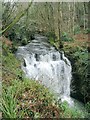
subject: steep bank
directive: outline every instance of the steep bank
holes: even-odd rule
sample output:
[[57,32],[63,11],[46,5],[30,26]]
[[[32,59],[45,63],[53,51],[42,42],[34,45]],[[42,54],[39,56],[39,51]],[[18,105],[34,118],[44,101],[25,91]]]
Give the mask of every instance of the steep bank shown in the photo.
[[[30,80],[26,80],[23,75],[22,77],[22,72],[18,72],[21,71],[20,64],[20,62],[16,59],[14,54],[12,54],[12,52],[7,45],[7,48],[5,43],[3,47],[3,55],[2,57],[3,61],[3,65],[2,67],[7,69],[10,71],[5,71],[7,70],[3,69],[3,78],[2,83],[3,87],[2,88],[3,92],[2,96],[3,95],[2,99],[3,101],[2,108],[0,105],[0,109],[3,113],[3,118],[17,118],[15,117],[21,118],[19,117],[24,118],[24,117],[26,118],[30,117],[39,118],[43,117],[44,118],[83,118],[84,116],[82,112],[81,111],[74,108],[69,108],[68,104],[66,102],[62,104],[57,103],[55,99],[53,99],[53,95],[49,92],[50,91],[43,86],[42,86],[37,82]],[[13,72],[14,74],[16,76],[13,76]],[[44,111],[41,110],[42,107]],[[20,77],[17,77],[18,76]]]
[[77,34],[79,35],[75,35],[75,40],[72,42],[65,42],[64,45],[64,49],[66,56],[70,59],[72,67],[72,74],[73,78],[71,86],[71,94],[72,96],[80,101],[81,101],[85,104],[90,101],[90,95],[89,88],[90,90],[90,85],[89,78],[90,80],[89,67],[90,69],[89,65],[90,66],[89,62],[90,64],[89,59],[89,54],[90,54],[88,50],[89,45],[88,36],[87,34]]

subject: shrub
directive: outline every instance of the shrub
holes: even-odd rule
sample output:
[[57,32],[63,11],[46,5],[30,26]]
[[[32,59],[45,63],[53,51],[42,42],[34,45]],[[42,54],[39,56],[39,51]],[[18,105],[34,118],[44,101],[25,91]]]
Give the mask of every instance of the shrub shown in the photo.
[[52,43],[54,43],[57,38],[54,32],[50,32],[43,34],[48,37],[50,43],[54,42]]
[[69,37],[69,35],[65,32],[64,32],[61,37],[61,40],[66,42],[71,41],[73,41],[73,38]]
[[89,34],[90,32],[90,28],[86,29],[84,32],[85,34]]
[[81,29],[80,26],[75,26],[74,29],[74,34],[78,34],[81,33]]
[[90,113],[90,102],[87,102],[87,104],[85,106],[88,112]]
[[66,52],[67,50],[66,54],[67,54],[69,59],[70,59],[72,66],[72,70],[73,80],[71,86],[72,88],[74,85],[75,89],[75,92],[73,93],[71,93],[71,95],[80,101],[84,102],[85,104],[90,100],[89,89],[89,85],[90,85],[89,81],[90,77],[89,70],[90,66],[89,68],[90,65],[88,55],[89,55],[88,52],[87,48],[83,47],[85,48],[81,47],[77,46],[78,47],[75,47],[71,48],[73,47],[67,48]]
[[16,53],[16,52],[18,48],[13,42],[11,49],[10,49],[12,53]]
[[28,43],[27,38],[23,38],[23,40],[21,42],[22,45],[26,45]]
[[3,46],[2,62],[2,82],[8,83],[13,79],[19,78],[21,81],[23,78],[23,71],[21,69],[20,65],[20,61],[16,59],[15,55],[11,52],[11,51],[6,45],[5,43]]

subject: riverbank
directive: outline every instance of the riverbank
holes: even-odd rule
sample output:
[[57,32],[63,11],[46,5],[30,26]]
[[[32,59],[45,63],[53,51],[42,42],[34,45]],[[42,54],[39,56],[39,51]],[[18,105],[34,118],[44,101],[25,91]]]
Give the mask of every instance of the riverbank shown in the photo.
[[30,117],[39,118],[76,118],[80,118],[87,117],[81,111],[74,108],[69,108],[69,107],[66,101],[62,104],[57,102],[53,96],[53,93],[50,93],[48,89],[36,82],[32,80],[27,80],[23,75],[23,73],[20,66],[20,61],[17,60],[15,56],[12,52],[7,45],[4,44],[3,48],[3,52],[2,61],[3,61],[2,66],[3,73],[2,74],[2,106],[0,106],[1,110],[3,113],[3,118],[17,118],[15,117],[21,118],[25,117],[26,118]]

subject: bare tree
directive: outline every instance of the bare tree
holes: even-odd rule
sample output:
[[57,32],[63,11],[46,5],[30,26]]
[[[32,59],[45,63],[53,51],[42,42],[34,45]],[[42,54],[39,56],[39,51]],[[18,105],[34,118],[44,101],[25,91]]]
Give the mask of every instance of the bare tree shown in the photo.
[[20,13],[18,13],[18,14],[12,22],[4,29],[0,32],[0,34],[2,34],[6,32],[8,30],[14,26],[12,25],[15,25],[20,19],[22,17],[26,14],[29,8],[31,7],[32,3],[31,1],[27,8]]

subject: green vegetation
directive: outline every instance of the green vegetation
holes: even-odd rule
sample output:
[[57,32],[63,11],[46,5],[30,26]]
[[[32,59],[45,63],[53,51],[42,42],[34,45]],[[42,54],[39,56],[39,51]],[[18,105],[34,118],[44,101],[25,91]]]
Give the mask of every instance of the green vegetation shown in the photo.
[[62,118],[82,118],[86,117],[87,112],[84,111],[84,113],[81,109],[80,111],[76,106],[76,105],[73,107],[69,107],[66,101],[62,103],[61,106],[62,110],[64,110],[64,113],[62,114]]
[[[73,43],[67,46],[66,44],[64,48],[65,52],[70,60],[72,65],[72,72],[73,78],[71,86],[71,96],[79,100],[80,101],[82,101],[85,105],[87,110],[89,111],[90,109],[90,101],[89,103],[90,97],[90,91],[89,93],[90,85],[90,81],[89,83],[90,75],[89,70],[90,66],[89,59],[89,54],[87,48],[87,43],[85,42],[86,43],[81,43],[81,46],[79,46],[76,44],[75,46],[75,43],[72,49],[72,45]],[[88,108],[87,106],[88,104]]]
[[2,98],[0,98],[2,102],[2,103],[0,106],[0,111],[4,112],[3,113],[3,118],[26,118],[30,117],[37,118],[79,118],[77,117],[83,118],[84,116],[82,112],[83,111],[75,110],[74,108],[70,108],[66,102],[62,103],[57,102],[55,97],[54,97],[52,93],[50,93],[48,89],[37,81],[31,80],[24,78],[23,73],[20,67],[20,63],[7,45],[7,48],[4,42],[3,51],[3,57],[2,55],[3,63],[3,71],[2,90]]
[[75,26],[74,30],[74,34],[80,34],[81,33],[81,29],[80,26]]
[[61,41],[65,41],[67,42],[70,41],[68,42],[73,41],[73,38],[70,38],[68,34],[66,32],[62,33],[61,40]]
[[[81,111],[76,107],[70,108],[67,102],[59,103],[54,96],[47,88],[36,81],[27,79],[24,77],[24,73],[21,69],[20,61],[16,59],[15,54],[18,47],[19,46],[28,44],[33,38],[35,33],[41,34],[48,37],[48,42],[56,47],[56,49],[63,50],[65,51],[65,55],[67,55],[72,65],[72,69],[73,81],[71,85],[72,90],[71,92],[71,96],[83,102],[89,114],[90,112],[90,75],[89,71],[90,67],[89,57],[90,51],[90,46],[86,44],[88,44],[88,35],[90,34],[90,30],[88,27],[88,6],[88,2],[83,2],[81,3],[77,2],[67,3],[59,2],[59,4],[50,2],[42,3],[34,3],[30,2],[24,3],[17,2],[12,4],[10,2],[4,3],[3,1],[3,10],[0,6],[0,12],[2,11],[2,17],[0,17],[0,23],[2,23],[2,29],[0,32],[0,36],[3,32],[2,43],[2,98],[0,98],[2,102],[0,105],[0,112],[2,112],[4,118],[26,118],[30,117],[37,118],[81,118],[88,117],[90,114],[88,115],[81,110]],[[0,54],[1,56],[1,49]],[[1,76],[1,70],[0,73]],[[0,85],[1,88],[1,82]]]
[[25,79],[24,81],[16,80],[12,80],[10,85],[3,85],[2,102],[2,106],[0,106],[0,108],[3,113],[3,117],[6,118],[26,118],[30,117],[37,118],[84,118],[85,116],[85,114],[81,111],[77,109],[73,108],[70,108],[66,102],[60,104],[57,102],[56,101],[52,94],[50,93],[48,89],[41,85],[37,82],[32,80]]
[[[54,101],[52,94],[50,94],[46,88],[38,83],[38,82],[31,80],[29,80],[25,79],[24,81],[16,80],[11,81],[10,85],[7,86],[3,85],[2,103],[1,109],[3,112],[3,117],[7,118],[11,118],[22,117],[22,118],[27,117],[45,117],[46,113],[47,115],[50,114],[52,118],[53,117],[54,117],[52,112],[54,112],[54,109],[59,110],[59,108],[55,106],[53,106],[53,99]],[[49,110],[51,112],[48,112],[48,108]]]
[[15,60],[15,55],[13,54],[11,50],[13,49],[11,48],[7,45],[4,43],[3,48],[2,63],[2,75],[4,82],[7,82],[13,79],[17,79],[18,78],[22,80],[23,78],[22,79],[23,75],[21,74],[23,74],[22,70],[19,68],[21,68],[20,65],[20,60],[19,62],[16,58]]
[[87,102],[87,104],[85,106],[89,114],[90,117],[90,102]]
[[72,47],[68,48],[68,50],[66,52],[68,55],[71,61],[73,70],[73,74],[75,81],[73,82],[76,82],[72,84],[75,86],[76,85],[78,92],[82,94],[80,95],[83,95],[83,99],[85,100],[84,102],[88,101],[86,99],[90,100],[89,99],[90,95],[89,97],[89,91],[88,93],[89,89],[89,84],[90,86],[89,81],[89,77],[88,79],[89,75],[88,68],[89,67],[88,52],[86,48],[82,48],[78,46],[79,47],[71,48]]
[[84,32],[85,34],[89,34],[90,32],[90,28],[87,28]]

